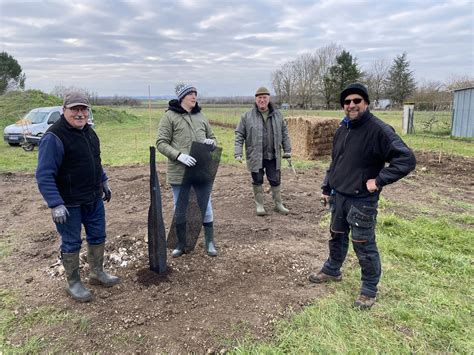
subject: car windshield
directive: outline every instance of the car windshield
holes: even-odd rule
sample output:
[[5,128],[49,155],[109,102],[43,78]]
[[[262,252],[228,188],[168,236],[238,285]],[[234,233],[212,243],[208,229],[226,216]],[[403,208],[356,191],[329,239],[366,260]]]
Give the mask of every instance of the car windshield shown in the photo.
[[48,114],[48,112],[31,112],[24,118],[27,120],[31,121],[31,123],[35,124],[43,122],[46,118]]

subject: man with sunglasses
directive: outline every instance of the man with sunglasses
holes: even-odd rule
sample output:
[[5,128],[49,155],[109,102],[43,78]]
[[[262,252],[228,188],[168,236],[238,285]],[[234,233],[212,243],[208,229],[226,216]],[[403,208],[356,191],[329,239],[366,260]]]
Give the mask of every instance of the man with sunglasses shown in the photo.
[[341,267],[346,257],[349,244],[349,231],[351,231],[352,244],[359,261],[362,283],[359,297],[354,301],[354,306],[361,309],[372,307],[376,300],[377,288],[381,274],[381,265],[375,237],[375,227],[379,195],[383,187],[404,177],[415,168],[416,161],[413,153],[391,127],[372,114],[369,109],[370,100],[366,87],[360,83],[351,83],[340,93],[340,103],[344,110],[345,116],[334,136],[331,162],[322,185],[321,203],[329,203],[331,214],[329,249],[329,256],[319,273],[308,276],[311,282],[320,283],[342,280]]
[[109,287],[119,283],[119,278],[108,274],[103,271],[104,248],[106,235],[104,201],[110,202],[111,196],[111,191],[108,185],[108,178],[103,169],[101,163],[99,138],[88,123],[90,105],[87,96],[79,92],[71,92],[66,95],[63,107],[63,113],[58,121],[53,124],[44,135],[40,142],[36,177],[39,189],[48,206],[51,210],[52,218],[61,237],[61,257],[67,280],[67,291],[74,300],[81,302],[89,302],[92,298],[91,292],[85,287],[81,281],[79,269],[79,255],[82,243],[81,236],[81,229],[84,224],[88,246],[88,261],[90,269],[89,283]]

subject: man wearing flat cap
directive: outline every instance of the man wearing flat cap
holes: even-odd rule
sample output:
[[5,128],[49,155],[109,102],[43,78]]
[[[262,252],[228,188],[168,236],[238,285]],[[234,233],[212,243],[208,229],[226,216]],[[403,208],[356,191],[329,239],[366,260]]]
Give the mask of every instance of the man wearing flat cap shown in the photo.
[[89,302],[92,298],[91,292],[83,284],[80,277],[79,256],[82,242],[80,229],[84,226],[88,248],[87,256],[90,269],[89,280],[90,284],[110,287],[120,282],[119,278],[108,274],[103,271],[103,263],[106,234],[105,213],[103,201],[109,202],[111,198],[111,191],[108,185],[108,178],[101,163],[99,138],[88,123],[90,106],[87,96],[80,92],[70,92],[65,97],[62,116],[45,133],[40,142],[36,177],[39,189],[48,206],[51,210],[52,218],[61,237],[61,257],[65,270],[67,281],[67,291],[74,300],[81,302]]
[[287,159],[291,158],[291,145],[286,121],[280,111],[275,108],[270,101],[270,93],[268,89],[264,87],[259,87],[255,94],[255,105],[251,110],[242,115],[241,119],[235,131],[235,137],[234,156],[237,161],[242,162],[243,156],[243,146],[245,142],[245,153],[248,170],[251,172],[252,183],[257,216],[262,216],[267,215],[264,206],[264,192],[263,188],[264,176],[265,174],[272,190],[272,195],[275,205],[274,210],[279,213],[284,214],[288,214],[289,210],[283,205],[281,195],[281,158]]
[[329,257],[319,272],[308,277],[312,283],[319,283],[342,280],[341,267],[346,257],[349,243],[349,231],[351,232],[352,244],[361,268],[361,285],[360,294],[354,303],[355,308],[363,309],[372,307],[376,300],[377,288],[381,274],[381,264],[375,236],[375,230],[378,202],[382,188],[404,177],[415,168],[416,162],[414,154],[396,133],[393,128],[372,114],[369,109],[370,102],[367,88],[362,84],[357,82],[348,85],[340,94],[340,100],[345,116],[335,134],[332,152],[332,160],[323,182],[321,200],[324,204],[329,203],[331,214],[329,249]]

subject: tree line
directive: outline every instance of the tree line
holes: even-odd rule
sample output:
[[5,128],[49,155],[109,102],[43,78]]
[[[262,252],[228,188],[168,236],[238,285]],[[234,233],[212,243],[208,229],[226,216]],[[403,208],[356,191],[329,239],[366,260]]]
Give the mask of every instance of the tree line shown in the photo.
[[[276,95],[273,99],[277,104],[287,103],[290,107],[308,109],[314,108],[339,109],[339,94],[348,83],[358,81],[364,83],[368,88],[371,101],[375,103],[382,99],[391,99],[391,105],[397,106],[408,100],[417,103],[421,103],[428,109],[433,109],[437,105],[449,103],[452,99],[452,90],[460,88],[474,86],[474,78],[469,76],[454,76],[444,82],[432,81],[423,81],[416,84],[408,59],[406,51],[395,57],[391,63],[381,60],[375,60],[364,72],[359,65],[356,57],[337,44],[331,44],[320,48],[314,52],[303,54],[294,59],[283,64],[278,69],[271,73],[272,86]],[[17,60],[6,52],[0,52],[0,95],[13,90],[24,90],[26,76]],[[113,105],[132,106],[141,105],[139,100],[125,96],[99,97],[97,93],[86,89],[56,85],[51,93],[59,97],[64,97],[65,93],[72,90],[81,91],[88,95],[92,104],[99,105]],[[204,98],[208,103],[223,104],[246,104],[253,101],[253,97],[222,97],[220,98]]]
[[357,81],[367,85],[372,103],[384,99],[390,99],[393,106],[401,106],[405,101],[422,102],[429,106],[438,102],[450,102],[452,97],[451,90],[474,85],[474,78],[467,77],[453,77],[444,83],[434,81],[422,82],[417,85],[409,63],[407,53],[405,52],[395,57],[391,64],[383,60],[375,60],[364,72],[357,62],[357,58],[340,46],[335,44],[331,44],[318,49],[313,53],[303,54],[292,60],[285,63],[271,74],[272,85],[276,95],[276,101],[280,103],[288,103],[290,107],[307,109],[314,108],[339,108],[339,94],[347,84]]

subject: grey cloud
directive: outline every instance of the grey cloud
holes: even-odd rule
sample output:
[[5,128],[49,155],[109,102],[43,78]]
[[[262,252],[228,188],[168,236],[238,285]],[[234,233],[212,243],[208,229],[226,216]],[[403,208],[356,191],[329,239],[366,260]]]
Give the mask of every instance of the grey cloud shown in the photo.
[[44,1],[23,2],[4,0],[0,3],[1,47],[19,61],[27,75],[27,87],[39,88],[47,91],[59,83],[67,84],[72,77],[74,86],[83,85],[101,95],[142,95],[150,83],[156,95],[172,93],[174,82],[182,80],[193,82],[209,95],[246,95],[260,85],[270,85],[270,75],[278,66],[304,52],[312,52],[331,43],[338,43],[353,54],[364,69],[373,61],[383,59],[390,62],[394,57],[406,51],[413,70],[418,78],[442,80],[452,74],[472,74],[473,56],[473,17],[472,4],[468,1],[374,1],[329,0],[312,2],[303,0],[291,1],[212,1],[198,2],[194,0],[156,1],[151,0],[129,1],[106,1],[78,0],[74,2]]

